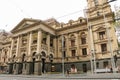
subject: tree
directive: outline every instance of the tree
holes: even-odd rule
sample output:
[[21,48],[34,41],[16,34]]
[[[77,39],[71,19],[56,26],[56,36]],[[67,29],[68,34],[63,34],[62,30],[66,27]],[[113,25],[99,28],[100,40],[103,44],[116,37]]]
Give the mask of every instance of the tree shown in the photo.
[[119,41],[120,37],[120,6],[115,5],[115,14],[114,18],[115,16],[115,21],[114,26],[115,24],[116,33],[118,40],[118,45],[120,48],[120,39]]
[[115,18],[116,22],[115,20],[115,26],[120,28],[120,6],[115,6]]

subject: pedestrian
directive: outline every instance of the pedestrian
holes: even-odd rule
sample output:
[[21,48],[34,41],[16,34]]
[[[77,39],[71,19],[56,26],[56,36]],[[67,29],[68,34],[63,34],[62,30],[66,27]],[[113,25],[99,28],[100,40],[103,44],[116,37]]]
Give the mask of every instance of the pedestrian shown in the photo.
[[66,72],[67,74],[68,77],[70,72],[68,68]]
[[113,70],[111,66],[110,71],[112,74],[113,72]]

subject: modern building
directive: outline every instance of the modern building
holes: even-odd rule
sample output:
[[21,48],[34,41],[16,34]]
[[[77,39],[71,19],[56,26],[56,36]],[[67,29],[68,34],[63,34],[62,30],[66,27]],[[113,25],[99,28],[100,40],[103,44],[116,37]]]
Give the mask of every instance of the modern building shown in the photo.
[[119,58],[120,56],[116,53],[118,49],[118,44],[113,23],[114,21],[114,14],[111,10],[111,8],[108,2],[107,1],[109,0],[87,0],[88,6],[88,7],[85,11],[86,17],[79,17],[78,20],[71,20],[67,22],[69,23],[60,23],[56,20],[53,18],[46,20],[29,19],[27,18],[23,19],[19,24],[15,26],[15,28],[11,31],[12,35],[9,39],[9,42],[4,43],[2,48],[0,57],[1,56],[0,60],[2,65],[4,63],[5,66],[7,66],[7,71],[11,74],[35,74],[39,75],[46,72],[61,72],[66,71],[66,70],[71,68],[73,69],[77,69],[77,72],[81,73],[85,72],[90,72],[96,69],[102,69],[110,65],[115,66],[114,62],[114,55],[117,55],[118,59],[117,61],[117,65],[119,65]]

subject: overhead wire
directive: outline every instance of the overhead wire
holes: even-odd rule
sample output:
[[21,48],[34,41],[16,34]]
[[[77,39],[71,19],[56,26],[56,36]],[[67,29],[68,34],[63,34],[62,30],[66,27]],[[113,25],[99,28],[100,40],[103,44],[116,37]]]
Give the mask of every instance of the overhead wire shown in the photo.
[[[14,5],[15,7],[19,9],[20,12],[29,17],[32,18],[28,13],[24,10],[17,4],[13,1],[11,0],[6,0],[9,2]],[[58,19],[66,17],[72,15],[82,12],[83,12],[83,9],[80,10],[66,14],[62,16],[57,17],[54,19]],[[12,2],[10,2],[10,1],[11,1]]]
[[82,12],[83,12],[83,9],[81,10],[70,13],[67,14],[56,18],[57,19],[66,17],[72,15]]
[[11,0],[7,0],[7,1],[16,7],[20,12],[26,16],[29,16],[27,17],[32,18],[27,12],[24,11],[26,10],[24,10],[17,4],[13,1]]

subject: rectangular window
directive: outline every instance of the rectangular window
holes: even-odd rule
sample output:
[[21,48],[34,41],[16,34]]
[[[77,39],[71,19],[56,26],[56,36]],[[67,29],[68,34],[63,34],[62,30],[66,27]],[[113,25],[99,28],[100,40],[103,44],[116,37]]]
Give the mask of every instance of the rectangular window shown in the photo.
[[107,51],[107,44],[101,44],[101,52],[103,52]]
[[103,32],[99,32],[99,39],[105,39],[105,31],[101,31]]
[[63,57],[66,57],[66,51],[63,51]]
[[75,40],[71,40],[71,46],[75,46]]
[[82,44],[86,44],[86,38],[81,38],[81,42]]
[[75,57],[76,55],[76,51],[74,50],[70,51],[72,52],[72,57]]
[[96,63],[96,68],[99,68],[99,62]]
[[87,55],[87,49],[85,48],[82,49],[82,54],[85,55]]
[[45,44],[46,44],[46,38],[43,38],[42,43]]
[[103,64],[103,66],[105,69],[108,65],[108,61],[104,61]]

